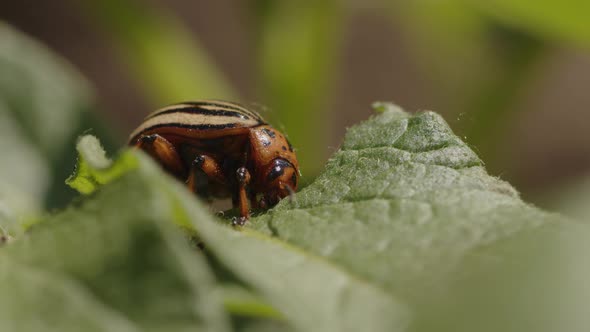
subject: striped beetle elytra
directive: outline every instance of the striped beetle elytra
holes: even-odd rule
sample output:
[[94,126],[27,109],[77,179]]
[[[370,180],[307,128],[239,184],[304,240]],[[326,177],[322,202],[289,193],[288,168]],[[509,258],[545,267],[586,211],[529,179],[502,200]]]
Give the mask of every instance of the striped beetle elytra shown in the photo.
[[284,135],[266,123],[262,117],[256,112],[236,103],[216,100],[202,100],[171,105],[151,113],[130,136],[129,145],[137,147],[147,153],[159,163],[168,173],[185,182],[191,191],[206,199],[232,197],[233,206],[238,208],[240,217],[233,223],[243,225],[249,218],[249,205],[258,208],[267,208],[276,205],[279,200],[291,194],[296,190],[300,174],[298,162],[294,150]]

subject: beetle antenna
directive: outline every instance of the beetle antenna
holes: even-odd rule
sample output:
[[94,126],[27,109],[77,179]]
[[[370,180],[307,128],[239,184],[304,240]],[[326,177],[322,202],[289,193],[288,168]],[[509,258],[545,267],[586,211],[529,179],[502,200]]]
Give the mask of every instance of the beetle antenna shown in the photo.
[[281,185],[287,189],[288,192],[289,190],[289,195],[292,196],[295,194],[295,193],[291,186],[285,183],[281,183]]
[[287,190],[289,193],[289,199],[290,203],[294,203],[295,201],[295,192],[291,186],[287,184],[282,184]]

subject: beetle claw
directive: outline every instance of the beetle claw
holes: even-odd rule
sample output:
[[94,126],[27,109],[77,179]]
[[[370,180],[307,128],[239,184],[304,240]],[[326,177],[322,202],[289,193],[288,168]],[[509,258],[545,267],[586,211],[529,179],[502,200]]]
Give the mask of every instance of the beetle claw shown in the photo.
[[199,156],[196,156],[192,163],[192,166],[195,167],[201,168],[203,165],[205,161],[205,157],[201,155],[197,155]]
[[248,220],[248,218],[241,216],[240,217],[236,217],[232,218],[232,226],[244,226]]
[[295,192],[291,186],[285,183],[283,186],[289,193],[289,199],[291,203],[292,201],[293,203],[294,199]]

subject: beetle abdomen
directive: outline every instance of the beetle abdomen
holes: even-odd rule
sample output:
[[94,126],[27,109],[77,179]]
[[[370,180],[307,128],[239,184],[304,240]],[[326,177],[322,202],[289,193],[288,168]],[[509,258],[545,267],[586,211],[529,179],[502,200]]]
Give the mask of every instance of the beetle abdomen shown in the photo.
[[155,133],[168,133],[195,139],[240,134],[244,132],[240,129],[254,127],[265,123],[261,116],[254,112],[245,108],[238,104],[220,101],[206,100],[205,101],[187,102],[177,104],[166,107],[156,111],[149,115],[144,121],[130,136],[130,143],[134,143],[141,135]]

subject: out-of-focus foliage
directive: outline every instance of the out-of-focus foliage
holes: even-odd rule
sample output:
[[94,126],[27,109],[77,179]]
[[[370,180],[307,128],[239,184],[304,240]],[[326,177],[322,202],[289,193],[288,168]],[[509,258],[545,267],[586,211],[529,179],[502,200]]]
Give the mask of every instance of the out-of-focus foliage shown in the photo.
[[73,196],[73,192],[64,187],[63,180],[71,170],[71,162],[76,156],[71,150],[71,145],[79,134],[93,128],[105,137],[105,143],[110,144],[109,135],[100,130],[100,123],[89,111],[92,104],[92,95],[86,81],[63,60],[50,53],[41,45],[0,22],[0,116],[0,145],[2,152],[2,161],[0,165],[0,225],[12,232],[20,231],[16,224],[39,213],[46,205],[53,207],[66,204]]
[[567,45],[584,48],[590,46],[590,29],[587,23],[588,1],[578,0],[562,2],[550,1],[520,1],[500,0],[484,1],[462,0],[419,0],[402,2],[389,2],[393,21],[404,26],[406,35],[414,53],[419,59],[418,64],[424,68],[425,77],[429,77],[440,97],[447,104],[443,107],[446,114],[454,114],[457,120],[452,122],[454,127],[481,154],[492,173],[503,173],[510,161],[506,159],[505,136],[518,116],[518,111],[524,109],[520,104],[530,84],[540,73],[542,61],[560,47]]
[[47,162],[33,144],[27,142],[27,138],[19,129],[18,123],[10,117],[4,106],[0,104],[0,148],[3,152],[2,161],[0,165],[0,232],[16,233],[20,231],[18,224],[28,217],[31,217],[42,210],[44,196],[49,186],[49,166]]
[[[149,100],[153,102],[155,107],[186,100],[219,98],[230,99],[237,96],[197,41],[178,20],[163,8],[155,8],[143,2],[135,0],[106,0],[96,1],[88,0],[83,2],[89,13],[93,15],[98,25],[107,31],[118,47],[119,54],[132,71],[137,83],[144,91]],[[153,110],[145,110],[146,114]]]
[[590,176],[587,175],[562,184],[550,191],[542,193],[537,199],[541,203],[552,210],[574,218],[588,222],[590,222]]
[[446,101],[446,108],[460,119],[456,124],[457,128],[469,143],[476,147],[492,168],[497,166],[497,161],[502,158],[497,148],[498,144],[515,115],[514,105],[522,95],[522,90],[530,80],[535,71],[537,62],[549,49],[542,36],[535,36],[527,30],[522,30],[509,26],[489,15],[478,6],[478,2],[462,0],[436,1],[425,0],[394,4],[392,12],[397,22],[403,22],[421,64],[442,98]]
[[[158,189],[137,175],[128,177],[101,191],[98,196],[76,209],[70,209],[36,225],[29,235],[2,249],[0,281],[0,329],[6,331],[229,331],[229,323],[215,288],[214,280],[202,256],[194,254],[170,221],[175,215],[163,201],[158,204],[158,197],[150,194]],[[152,179],[146,175],[144,179]]]
[[63,60],[46,50],[45,47],[19,33],[3,23],[0,30],[2,43],[0,49],[2,72],[0,76],[0,93],[3,103],[9,108],[4,112],[10,112],[11,116],[19,121],[19,125],[29,138],[41,151],[48,158],[56,159],[68,145],[68,140],[75,132],[82,116],[80,109],[89,105],[92,97],[87,82]]
[[261,93],[264,99],[273,110],[290,139],[297,148],[297,153],[304,173],[316,174],[321,166],[316,160],[322,160],[325,143],[331,127],[328,122],[329,116],[325,111],[331,90],[331,85],[338,62],[337,56],[343,31],[342,27],[344,16],[342,5],[336,0],[309,2],[254,0],[253,13],[256,23],[258,67],[261,73]]
[[577,44],[585,48],[590,48],[590,25],[586,24],[588,20],[587,15],[590,10],[590,2],[583,0],[553,1],[549,0],[537,1],[528,0],[524,1],[498,0],[482,1],[471,0],[471,2],[478,8],[502,22],[519,29],[525,30],[536,35],[540,38],[558,42],[569,42]]

